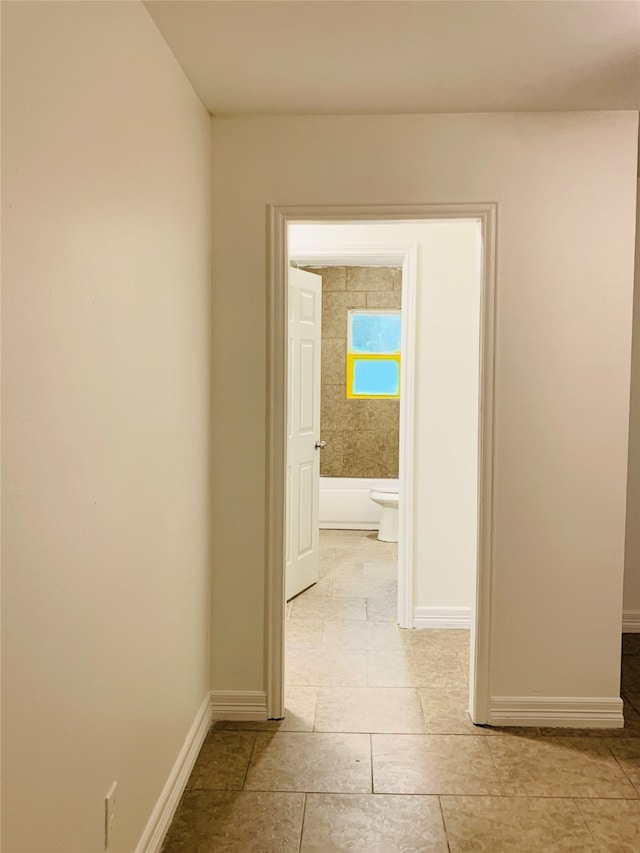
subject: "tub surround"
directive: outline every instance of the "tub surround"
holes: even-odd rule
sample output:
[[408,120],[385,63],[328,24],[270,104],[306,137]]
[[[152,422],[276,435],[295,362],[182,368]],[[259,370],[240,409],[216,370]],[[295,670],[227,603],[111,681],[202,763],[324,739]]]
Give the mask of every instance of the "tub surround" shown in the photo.
[[347,399],[345,386],[347,334],[347,311],[354,308],[401,308],[402,269],[393,267],[317,266],[305,266],[304,269],[322,276],[323,310],[322,314],[321,419],[321,437],[328,442],[321,459],[321,477],[398,478],[399,417],[399,402],[395,400],[361,400]]

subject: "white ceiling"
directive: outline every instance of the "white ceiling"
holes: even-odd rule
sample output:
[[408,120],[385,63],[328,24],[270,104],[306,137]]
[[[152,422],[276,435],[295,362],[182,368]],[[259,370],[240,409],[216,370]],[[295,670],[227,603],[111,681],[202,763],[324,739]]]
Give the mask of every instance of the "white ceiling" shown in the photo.
[[144,3],[207,108],[214,114],[408,113],[505,111],[640,109],[640,0],[407,0],[197,0],[148,0]]

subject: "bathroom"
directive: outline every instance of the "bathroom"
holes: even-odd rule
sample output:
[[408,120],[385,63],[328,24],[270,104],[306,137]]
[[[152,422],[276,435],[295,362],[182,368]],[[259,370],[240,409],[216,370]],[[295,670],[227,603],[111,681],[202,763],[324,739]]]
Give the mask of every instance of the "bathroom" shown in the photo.
[[[321,436],[326,445],[320,457],[319,525],[321,529],[345,529],[378,530],[383,514],[390,519],[379,534],[384,541],[397,541],[397,507],[399,456],[399,423],[400,419],[399,382],[394,387],[365,389],[373,393],[348,396],[346,384],[353,376],[348,371],[348,352],[350,348],[350,325],[363,320],[375,324],[377,329],[391,323],[396,334],[392,342],[375,346],[374,333],[368,336],[369,349],[383,347],[399,357],[400,345],[400,314],[402,298],[402,266],[343,265],[339,266],[307,266],[302,268],[322,276],[321,389]],[[384,508],[370,498],[372,489],[396,501],[395,506]],[[381,360],[376,358],[373,366],[378,368]]]
[[[370,498],[371,490],[399,489],[399,510],[392,511],[401,524],[394,552],[398,563],[398,624],[405,628],[467,628],[471,626],[477,556],[479,338],[481,242],[477,220],[403,222],[294,224],[289,227],[289,258],[298,267],[322,275],[322,296],[320,437],[326,444],[320,455],[319,527],[325,529],[377,531],[383,508]],[[402,352],[398,356],[398,372],[402,374],[403,395],[376,399],[350,398],[346,389],[350,326],[354,314],[382,311],[402,316]]]

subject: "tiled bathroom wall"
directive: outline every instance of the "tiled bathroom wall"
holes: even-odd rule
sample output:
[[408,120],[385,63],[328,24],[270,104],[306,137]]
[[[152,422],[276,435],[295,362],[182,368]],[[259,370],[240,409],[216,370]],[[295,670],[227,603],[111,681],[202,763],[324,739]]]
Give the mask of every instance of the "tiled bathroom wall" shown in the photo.
[[321,438],[328,443],[321,456],[321,476],[333,477],[398,478],[399,414],[399,400],[355,400],[346,398],[347,310],[353,308],[401,308],[401,269],[389,267],[346,267],[304,267],[310,271],[322,275],[322,367]]

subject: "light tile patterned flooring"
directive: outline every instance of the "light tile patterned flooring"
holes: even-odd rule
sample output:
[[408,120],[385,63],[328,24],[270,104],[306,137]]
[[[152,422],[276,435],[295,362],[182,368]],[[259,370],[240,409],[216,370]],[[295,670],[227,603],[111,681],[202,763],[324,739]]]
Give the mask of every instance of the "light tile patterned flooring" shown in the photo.
[[375,534],[358,531],[321,531],[321,582],[287,605],[286,719],[280,722],[215,724],[206,740],[163,848],[164,853],[431,853],[478,851],[520,853],[596,853],[639,853],[640,844],[640,635],[624,636],[623,677],[626,723],[623,730],[497,729],[473,727],[467,716],[468,631],[401,631],[396,625],[396,546],[376,541]]

